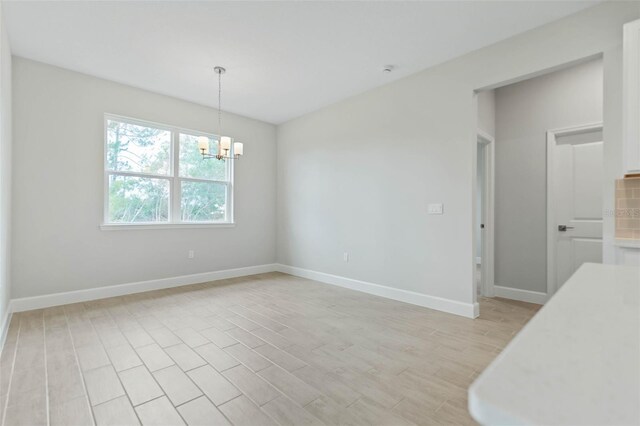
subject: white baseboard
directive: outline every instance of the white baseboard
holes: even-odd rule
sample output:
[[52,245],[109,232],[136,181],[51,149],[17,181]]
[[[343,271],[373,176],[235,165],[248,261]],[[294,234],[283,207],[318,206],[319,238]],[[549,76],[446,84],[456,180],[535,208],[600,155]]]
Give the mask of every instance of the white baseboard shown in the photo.
[[218,280],[276,271],[276,264],[261,265],[202,273],[123,284],[60,293],[31,297],[12,299],[9,306],[9,312],[19,312],[93,300],[169,288]]
[[13,312],[19,312],[93,300],[200,283],[276,271],[290,274],[391,299],[471,318],[477,317],[479,313],[479,305],[475,303],[467,303],[395,288],[305,269],[279,264],[266,264],[261,265],[195,274],[101,287],[39,296],[12,299],[9,304],[8,311],[1,330],[0,343],[4,343],[10,318]]
[[398,289],[386,286],[315,271],[281,264],[276,264],[277,271],[334,285],[382,297],[446,312],[471,318],[476,318],[479,314],[479,305],[476,303],[465,303],[457,301],[410,291]]
[[521,301],[538,304],[545,304],[548,298],[546,293],[532,291],[513,288],[494,285],[494,293],[496,297],[501,297]]

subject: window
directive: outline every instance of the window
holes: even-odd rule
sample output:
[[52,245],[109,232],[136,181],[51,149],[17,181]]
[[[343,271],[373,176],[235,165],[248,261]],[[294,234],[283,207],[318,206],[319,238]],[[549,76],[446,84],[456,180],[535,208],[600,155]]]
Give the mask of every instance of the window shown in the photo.
[[214,135],[109,115],[105,115],[105,201],[104,222],[105,226],[120,225],[232,224],[232,161],[203,160],[198,149],[198,137],[205,136],[209,138],[211,152],[217,150],[217,139]]

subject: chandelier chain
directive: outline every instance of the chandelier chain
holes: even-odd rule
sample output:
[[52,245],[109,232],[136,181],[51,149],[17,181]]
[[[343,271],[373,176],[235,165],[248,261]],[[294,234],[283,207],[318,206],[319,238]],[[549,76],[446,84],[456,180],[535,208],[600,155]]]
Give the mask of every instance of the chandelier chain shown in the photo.
[[[218,120],[219,128],[218,130],[219,134],[219,138],[221,138],[222,133],[221,120],[221,77],[222,73],[220,71],[218,74],[218,101],[219,99],[218,106]],[[220,139],[219,143],[221,143]]]

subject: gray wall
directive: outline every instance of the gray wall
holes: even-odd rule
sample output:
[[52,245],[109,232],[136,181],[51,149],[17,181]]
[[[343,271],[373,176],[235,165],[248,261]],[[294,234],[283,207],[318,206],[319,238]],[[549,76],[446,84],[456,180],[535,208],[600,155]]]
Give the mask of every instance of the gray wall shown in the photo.
[[11,73],[12,61],[8,37],[2,15],[2,4],[0,4],[0,345],[2,342],[3,324],[6,318],[9,300],[11,296],[10,279],[10,269],[11,213],[11,181],[12,135],[11,127],[12,123],[12,112],[11,108],[12,100]]
[[[299,118],[278,127],[277,160],[277,258],[282,263],[358,279],[470,304],[474,301],[473,278],[476,159],[474,135],[478,126],[473,90],[493,86],[603,52],[604,58],[605,100],[605,204],[612,202],[613,178],[621,173],[621,25],[640,16],[636,2],[607,2],[593,8]],[[276,133],[273,125],[231,115],[226,118],[226,127],[245,142],[246,157],[238,163],[236,185],[237,227],[226,229],[170,230],[105,232],[97,228],[102,219],[102,176],[103,112],[108,112],[214,132],[215,110],[20,58],[14,58],[14,119],[12,297],[23,297],[274,262],[275,255]],[[605,259],[612,250],[613,220],[605,217]],[[444,216],[426,216],[428,202],[444,202]],[[196,249],[196,260],[186,259],[188,249]],[[344,250],[352,254],[349,264],[342,261]]]
[[[603,120],[603,64],[601,60],[596,60],[560,71],[496,89],[496,141],[495,156],[496,160],[495,237],[495,285],[546,293],[547,256],[546,219],[546,130],[599,122]],[[616,142],[607,139],[606,144]]]
[[[235,166],[235,228],[223,228],[101,231],[99,226],[103,218],[103,149],[104,139],[103,116],[106,112],[214,133],[216,125],[216,110],[32,61],[14,57],[13,78],[14,156],[13,171],[13,268],[12,297],[17,298],[248,266],[273,263],[275,259],[276,132],[274,125],[226,113],[223,123],[228,132],[245,143],[245,155]],[[186,256],[189,249],[195,250],[195,258],[190,260]]]
[[[640,15],[636,2],[606,2],[585,11],[504,41],[278,126],[278,259],[281,263],[467,303],[473,303],[475,184],[476,175],[475,136],[477,122],[476,103],[472,94],[475,89],[488,88],[601,53],[605,59],[605,79],[614,88],[620,81],[621,26]],[[605,135],[605,150],[618,151],[621,143],[621,95],[618,89],[607,92],[607,131]],[[425,215],[429,202],[443,202],[445,214],[440,216]],[[607,177],[621,173],[622,162],[613,160],[607,163]],[[351,252],[351,261],[347,263],[342,260],[343,251]],[[613,250],[607,240],[605,250]],[[613,178],[606,185],[613,187]]]

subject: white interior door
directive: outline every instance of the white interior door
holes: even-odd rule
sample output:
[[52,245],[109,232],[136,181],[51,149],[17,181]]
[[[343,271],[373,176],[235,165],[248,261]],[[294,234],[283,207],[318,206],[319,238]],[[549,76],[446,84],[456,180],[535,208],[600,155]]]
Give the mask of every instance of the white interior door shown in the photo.
[[561,142],[562,138],[557,139],[552,151],[554,167],[553,184],[555,220],[551,228],[555,230],[555,284],[550,290],[550,294],[558,290],[576,270],[580,266],[585,262],[602,263],[602,224],[603,152],[603,141],[591,142],[589,138],[569,138]]

